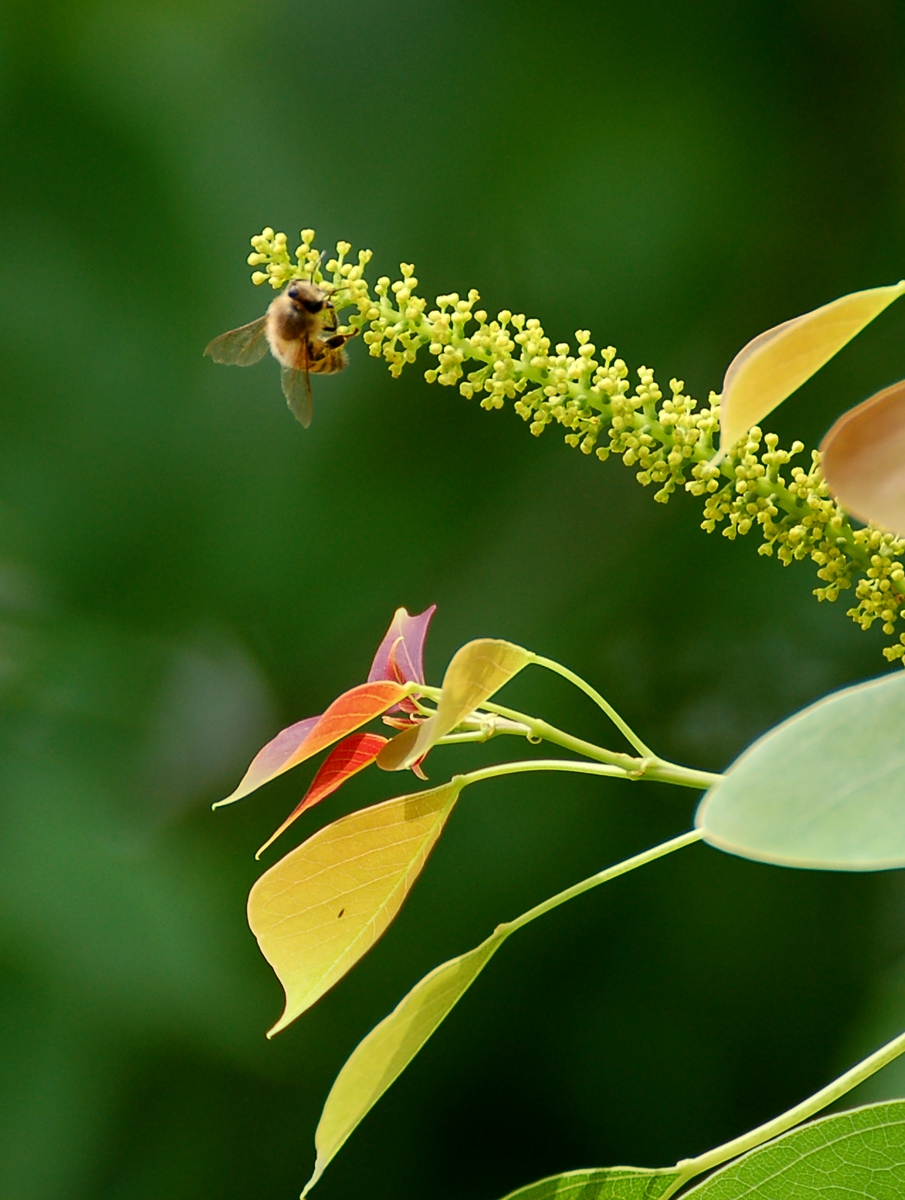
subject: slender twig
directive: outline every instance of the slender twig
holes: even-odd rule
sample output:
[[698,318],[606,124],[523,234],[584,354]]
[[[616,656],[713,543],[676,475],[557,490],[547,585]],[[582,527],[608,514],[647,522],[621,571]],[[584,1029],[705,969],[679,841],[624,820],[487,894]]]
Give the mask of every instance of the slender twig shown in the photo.
[[692,1178],[760,1146],[784,1133],[830,1105],[905,1052],[905,1032],[900,1034],[813,1095],[780,1115],[748,1132],[695,1158],[681,1160],[676,1164],[681,1174],[661,1200],[665,1200]]
[[635,733],[608,701],[589,684],[565,666],[543,656],[534,655],[534,663],[560,675],[588,695],[609,718],[643,758],[656,758],[653,752]]

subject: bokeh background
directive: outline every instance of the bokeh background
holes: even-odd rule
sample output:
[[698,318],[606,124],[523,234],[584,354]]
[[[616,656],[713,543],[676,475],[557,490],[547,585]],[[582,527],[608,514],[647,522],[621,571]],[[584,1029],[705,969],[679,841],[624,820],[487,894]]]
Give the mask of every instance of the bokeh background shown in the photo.
[[[232,809],[210,813],[264,739],[360,680],[395,607],[439,604],[427,660],[435,682],[453,649],[471,636],[501,635],[563,660],[596,683],[662,754],[718,770],[766,727],[830,689],[883,672],[882,640],[812,599],[813,567],[759,559],[754,536],[734,544],[699,531],[699,502],[679,495],[664,509],[621,467],[567,450],[555,429],[536,441],[510,410],[490,415],[411,370],[397,383],[356,344],[344,376],[315,382],[316,421],[306,433],[288,415],[271,361],[245,373],[216,367],[200,353],[211,336],[257,316],[268,298],[249,284],[248,239],[265,225],[374,248],[373,278],[412,260],[426,294],[478,287],[487,306],[537,314],[557,341],[580,327],[705,399],[735,351],[759,330],[850,290],[893,282],[905,274],[905,13],[895,0],[555,0],[241,0],[5,0],[0,57],[4,285],[0,302],[0,690],[0,1195],[18,1200],[282,1200],[307,1179],[319,1106],[347,1053],[424,972],[549,893],[688,826],[696,797],[674,789],[566,777],[501,780],[468,794],[401,917],[372,956],[275,1043],[264,1040],[282,997],[245,924],[244,897],[258,870],[251,854],[302,793],[307,766]],[[703,1150],[796,1102],[905,1022],[905,890],[899,873],[862,877],[779,870],[697,847],[575,902],[514,938],[325,1175],[318,1197],[492,1200],[540,1175],[585,1165],[664,1165]],[[775,416],[777,432],[813,445],[839,411],[905,374],[905,307],[890,311]],[[513,701],[591,737],[610,737],[592,706],[557,680],[529,672],[513,686]],[[285,848],[342,811],[391,795],[399,780],[369,771],[293,829]],[[509,745],[435,755],[434,779]],[[893,1068],[870,1094],[905,1091]]]

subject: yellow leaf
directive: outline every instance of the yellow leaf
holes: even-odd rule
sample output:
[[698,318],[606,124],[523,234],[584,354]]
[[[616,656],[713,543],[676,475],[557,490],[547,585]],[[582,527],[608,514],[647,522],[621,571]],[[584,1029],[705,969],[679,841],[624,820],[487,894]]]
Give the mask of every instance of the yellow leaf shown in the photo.
[[885,528],[900,536],[905,536],[905,380],[883,390],[844,414],[828,432],[821,446],[823,474],[832,494],[847,511],[859,519]]
[[320,1178],[327,1166],[360,1122],[412,1060],[462,996],[512,930],[505,928],[497,931],[477,947],[437,967],[420,981],[397,1006],[359,1045],[342,1069],[329,1094],[315,1136],[317,1156],[314,1172],[303,1193],[303,1198]]
[[408,730],[391,741],[378,756],[377,764],[385,770],[398,770],[410,767],[422,758],[437,741],[448,733],[491,696],[535,657],[532,652],[508,642],[496,639],[477,639],[461,647],[452,658],[444,677],[441,696],[436,713],[414,730]]
[[733,359],[724,378],[720,413],[721,427],[720,451],[715,461],[720,461],[734,445],[827,362],[905,290],[905,280],[895,285],[870,289],[846,295],[828,304],[769,329],[748,343]]
[[268,870],[254,885],[248,899],[248,920],[263,953],[280,980],[286,994],[285,1012],[267,1035],[271,1038],[318,1000],[373,946],[395,917],[423,867],[459,795],[462,784],[455,780],[438,788],[396,798],[356,812],[326,826]]

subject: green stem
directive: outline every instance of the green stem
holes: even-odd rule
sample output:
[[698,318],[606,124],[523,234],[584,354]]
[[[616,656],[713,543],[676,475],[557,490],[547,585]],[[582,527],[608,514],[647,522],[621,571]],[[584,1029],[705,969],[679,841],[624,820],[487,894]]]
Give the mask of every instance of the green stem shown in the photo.
[[665,842],[599,872],[545,900],[513,920],[498,926],[497,932],[505,931],[507,935],[574,898],[593,888],[667,855],[699,841],[702,835],[699,831],[695,830]]
[[436,741],[435,745],[450,745],[463,743],[486,742],[496,735],[484,729],[477,729],[469,731],[448,734]]
[[538,771],[561,771],[619,778],[626,778],[627,774],[622,768],[600,763],[554,759],[538,759],[502,763],[479,769],[457,777],[463,781],[463,786],[510,774]]
[[651,749],[639,738],[618,713],[593,687],[569,669],[555,661],[535,654],[534,663],[562,676],[589,696],[609,718],[643,758],[652,758],[656,757]]
[[725,777],[721,774],[703,771],[657,758],[652,762],[646,759],[643,771],[635,777],[658,781],[699,790],[707,790],[717,784]]
[[542,720],[488,701],[483,704],[482,708],[527,726],[533,739],[550,741],[565,748],[595,760],[619,766],[627,772],[637,771],[642,760],[629,754],[609,750],[573,736]]
[[[654,755],[639,757],[624,753],[611,751],[571,735],[540,719],[485,700],[478,711],[499,715],[515,723],[516,729],[499,728],[498,732],[515,733],[551,743],[595,761],[620,768],[620,777],[636,780],[644,778],[705,791],[721,780],[721,775],[690,768],[661,759]],[[423,684],[412,684],[412,690],[439,702],[443,689]],[[477,716],[468,719],[479,721]]]
[[673,1194],[690,1179],[759,1146],[780,1135],[814,1115],[841,1097],[905,1052],[905,1032],[896,1037],[822,1089],[789,1110],[743,1135],[695,1158],[682,1160],[676,1166],[682,1173],[663,1199]]
[[511,735],[523,737],[531,736],[532,730],[522,723],[510,721],[495,714],[481,714],[463,719],[458,728],[459,732],[450,733],[437,740],[437,745],[454,743],[458,741],[487,741],[502,735]]
[[642,758],[608,750],[573,736],[540,719],[486,701],[482,707],[528,727],[534,737],[557,744],[566,749],[597,761],[621,768],[625,776],[634,780],[645,778],[703,790],[713,786],[721,780],[721,775],[682,766],[653,756]]
[[[539,719],[486,700],[478,711],[502,716],[515,724],[522,735],[537,740],[547,740],[597,761],[621,767],[627,773],[637,772],[642,760],[628,754],[610,751],[582,739],[576,738]],[[413,684],[411,688],[439,703],[443,688],[436,688],[429,685]],[[473,715],[472,719],[480,719]]]

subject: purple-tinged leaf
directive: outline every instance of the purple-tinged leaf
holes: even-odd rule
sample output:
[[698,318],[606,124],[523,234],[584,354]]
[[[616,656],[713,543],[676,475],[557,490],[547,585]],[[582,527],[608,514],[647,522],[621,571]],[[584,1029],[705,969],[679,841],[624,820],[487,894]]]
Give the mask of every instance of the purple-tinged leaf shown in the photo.
[[368,681],[389,680],[400,682],[424,682],[423,649],[431,618],[436,610],[435,604],[420,614],[411,617],[405,608],[397,609],[390,626],[375,655],[368,677]]

